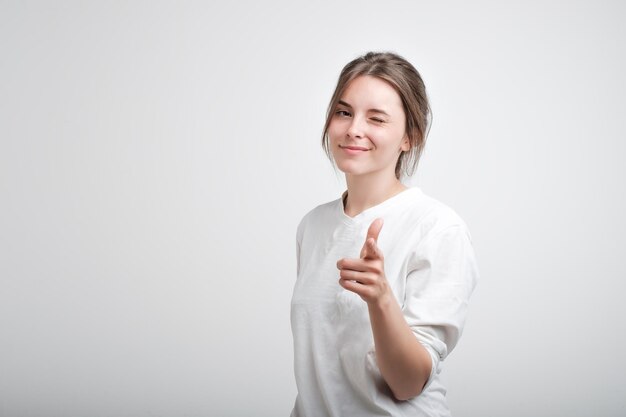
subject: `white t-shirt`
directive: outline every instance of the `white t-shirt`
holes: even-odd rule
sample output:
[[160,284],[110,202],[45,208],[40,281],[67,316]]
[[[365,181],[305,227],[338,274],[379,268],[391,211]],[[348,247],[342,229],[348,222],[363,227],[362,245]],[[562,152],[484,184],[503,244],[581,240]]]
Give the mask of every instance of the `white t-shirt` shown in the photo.
[[[429,196],[416,187],[411,187],[352,218],[345,214],[342,198],[317,206],[303,217],[297,228],[297,276],[291,304],[291,322],[294,346],[294,366],[298,393],[291,417],[333,416],[337,417],[394,416],[450,416],[445,396],[446,391],[439,381],[440,363],[456,345],[462,332],[470,296],[476,284],[478,272],[469,232],[464,222],[451,208]],[[383,217],[384,223],[377,242],[384,256],[385,274],[410,328],[432,357],[432,373],[421,395],[407,401],[396,400],[381,375],[376,362],[373,337],[366,303],[356,294],[340,287],[336,262],[341,258],[358,258],[370,225],[377,217]]]

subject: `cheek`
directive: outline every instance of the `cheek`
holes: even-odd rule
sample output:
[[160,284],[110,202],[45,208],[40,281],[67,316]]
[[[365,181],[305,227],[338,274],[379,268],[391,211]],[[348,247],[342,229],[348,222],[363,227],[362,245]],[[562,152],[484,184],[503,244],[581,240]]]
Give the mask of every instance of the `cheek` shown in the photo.
[[341,137],[342,135],[342,129],[340,123],[339,123],[332,121],[329,126],[328,131],[329,140],[333,143],[337,141],[337,139]]

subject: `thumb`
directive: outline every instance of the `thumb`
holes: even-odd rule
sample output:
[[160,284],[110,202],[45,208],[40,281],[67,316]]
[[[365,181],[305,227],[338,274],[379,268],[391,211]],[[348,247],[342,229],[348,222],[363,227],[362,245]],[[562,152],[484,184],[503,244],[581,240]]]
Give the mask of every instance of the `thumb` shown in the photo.
[[383,255],[375,240],[372,238],[368,238],[365,243],[362,252],[362,259],[368,259],[372,260],[377,259],[383,259]]

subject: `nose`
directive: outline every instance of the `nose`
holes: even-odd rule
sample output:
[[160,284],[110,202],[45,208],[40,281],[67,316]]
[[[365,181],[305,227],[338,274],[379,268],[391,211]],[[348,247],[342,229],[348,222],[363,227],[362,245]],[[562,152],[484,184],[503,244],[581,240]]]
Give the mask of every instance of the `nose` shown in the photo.
[[363,130],[362,130],[360,118],[356,117],[353,117],[350,125],[347,131],[347,136],[351,138],[362,138],[363,136]]

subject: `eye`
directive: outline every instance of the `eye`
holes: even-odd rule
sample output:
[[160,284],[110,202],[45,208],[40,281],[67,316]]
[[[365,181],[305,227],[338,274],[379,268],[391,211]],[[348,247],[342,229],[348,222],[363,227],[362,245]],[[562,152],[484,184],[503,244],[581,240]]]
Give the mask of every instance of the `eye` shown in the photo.
[[335,113],[336,115],[344,117],[348,117],[352,115],[347,111],[345,110],[337,110]]
[[377,123],[384,123],[385,121],[379,118],[374,118],[376,117],[372,118],[371,119],[371,120]]

